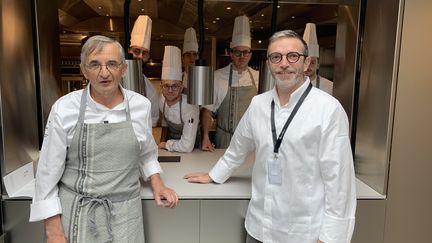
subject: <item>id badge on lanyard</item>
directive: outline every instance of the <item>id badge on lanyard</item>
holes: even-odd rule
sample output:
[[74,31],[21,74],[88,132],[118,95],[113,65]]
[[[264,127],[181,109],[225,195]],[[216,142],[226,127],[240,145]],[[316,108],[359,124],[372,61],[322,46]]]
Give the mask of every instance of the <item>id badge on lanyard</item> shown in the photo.
[[282,183],[282,168],[280,160],[277,156],[274,156],[269,159],[267,164],[268,166],[268,179],[270,184],[279,185],[283,184]]

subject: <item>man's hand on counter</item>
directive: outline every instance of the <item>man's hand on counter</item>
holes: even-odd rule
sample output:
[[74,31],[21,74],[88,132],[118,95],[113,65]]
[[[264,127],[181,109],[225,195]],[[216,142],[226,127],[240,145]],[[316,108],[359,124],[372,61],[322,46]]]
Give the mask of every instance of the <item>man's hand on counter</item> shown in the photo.
[[185,179],[189,182],[192,183],[209,183],[213,182],[213,181],[209,175],[208,173],[200,172],[193,172],[195,173],[190,173],[185,175],[184,178]]
[[211,143],[211,142],[208,137],[209,136],[204,136],[203,140],[202,141],[201,150],[210,152],[214,152],[215,150],[215,144]]
[[173,208],[177,206],[178,202],[178,197],[175,191],[170,188],[166,187],[163,182],[158,173],[156,173],[150,177],[152,187],[155,200],[158,207]]
[[161,142],[158,144],[158,148],[161,149],[166,149],[166,142]]

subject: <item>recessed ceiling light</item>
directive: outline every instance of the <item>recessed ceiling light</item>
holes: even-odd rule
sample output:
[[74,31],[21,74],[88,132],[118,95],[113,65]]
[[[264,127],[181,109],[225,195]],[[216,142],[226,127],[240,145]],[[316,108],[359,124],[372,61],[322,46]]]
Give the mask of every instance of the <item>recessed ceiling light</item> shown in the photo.
[[264,14],[261,14],[262,17],[264,17]]
[[231,10],[231,7],[226,7],[227,10]]
[[102,6],[98,6],[98,9],[102,9]]
[[290,17],[293,19],[296,17],[294,16]]
[[262,27],[261,25],[261,29],[264,29],[263,25]]
[[214,18],[217,20],[220,20],[220,18],[218,17]]
[[106,16],[109,16],[109,14],[106,14]]
[[141,11],[144,11],[146,9],[142,8]]
[[138,2],[141,2],[143,0],[138,0]]
[[216,24],[216,21],[211,21],[215,24]]
[[258,43],[261,44],[263,42],[260,40],[258,40]]
[[278,5],[277,8],[280,8],[280,5]]
[[210,28],[206,27],[204,28],[207,30]]

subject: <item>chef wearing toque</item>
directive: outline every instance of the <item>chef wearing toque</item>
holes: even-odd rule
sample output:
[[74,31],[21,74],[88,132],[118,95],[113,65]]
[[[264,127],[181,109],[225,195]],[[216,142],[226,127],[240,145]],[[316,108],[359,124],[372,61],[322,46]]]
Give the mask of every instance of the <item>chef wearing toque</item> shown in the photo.
[[[259,72],[247,66],[252,56],[251,49],[251,38],[250,33],[249,18],[245,16],[237,16],[235,20],[230,51],[231,63],[227,66],[214,72],[214,103],[201,109],[201,117],[203,137],[201,146],[202,150],[210,151],[214,151],[214,148],[227,148],[238,123],[249,105],[253,97],[257,94],[259,78]],[[217,117],[217,125],[215,146],[210,142],[209,135],[209,130],[211,126],[211,121],[212,113],[216,113]]]
[[[142,60],[143,64],[149,60],[150,54],[151,33],[152,29],[152,20],[146,15],[140,15],[135,22],[132,30],[131,37],[129,52],[132,54],[134,59]],[[145,82],[144,93],[143,95],[149,99],[151,103],[151,109],[152,125],[154,128],[157,124],[159,117],[159,112],[158,107],[159,97],[158,93],[152,84],[144,74],[143,74]]]
[[311,23],[307,23],[303,37],[308,46],[309,50],[309,55],[311,59],[311,63],[309,67],[305,73],[310,79],[313,86],[318,88],[326,92],[331,95],[333,91],[333,82],[321,76],[317,72],[320,66],[319,61],[319,47],[316,32],[316,28],[315,24]]
[[193,150],[196,140],[197,131],[199,122],[199,107],[196,105],[191,105],[187,103],[187,96],[182,93],[183,85],[182,87],[181,56],[181,52],[179,48],[174,46],[165,46],[162,70],[161,85],[162,95],[160,105],[160,110],[163,115],[161,141],[158,146],[169,151],[184,152],[190,152]]
[[47,243],[86,242],[110,242],[114,243],[135,242],[144,242],[142,211],[139,176],[143,176],[145,180],[150,180],[157,205],[161,207],[176,207],[178,200],[176,193],[165,186],[159,175],[162,171],[157,159],[157,148],[151,132],[150,102],[140,94],[122,88],[120,82],[127,69],[123,48],[118,42],[104,36],[93,36],[82,46],[80,67],[84,76],[89,80],[89,84],[85,89],[72,92],[58,99],[51,109],[39,158],[35,184],[35,193],[31,206],[30,221],[44,220]]
[[192,65],[192,66],[195,65],[195,62],[198,58],[198,46],[195,29],[194,31],[193,27],[186,29],[184,36],[183,48],[182,53],[183,79],[182,77],[183,83],[183,93],[186,93],[186,91],[188,83],[188,67]]

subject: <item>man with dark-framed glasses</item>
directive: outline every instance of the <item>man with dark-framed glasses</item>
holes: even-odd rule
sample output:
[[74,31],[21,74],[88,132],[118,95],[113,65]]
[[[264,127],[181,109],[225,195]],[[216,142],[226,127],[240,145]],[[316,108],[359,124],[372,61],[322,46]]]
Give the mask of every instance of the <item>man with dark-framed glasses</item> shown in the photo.
[[[230,54],[231,63],[227,66],[214,72],[214,101],[212,105],[205,106],[201,109],[202,137],[203,137],[201,146],[202,150],[209,151],[214,151],[215,148],[227,148],[238,123],[249,105],[252,98],[257,94],[259,78],[259,72],[247,66],[252,56],[251,49],[251,40],[250,33],[249,18],[245,16],[239,16],[235,18]],[[209,138],[209,132],[212,122],[212,113],[216,113],[217,126],[216,131],[215,144],[212,144]]]
[[183,87],[182,82],[181,59],[181,52],[179,48],[175,46],[165,46],[161,79],[161,90],[162,94],[159,105],[162,116],[162,129],[160,142],[158,145],[159,148],[177,152],[190,152],[194,149],[195,145],[199,121],[199,107],[196,105],[187,104],[187,96],[182,93]]
[[303,39],[293,31],[287,30],[275,33],[270,39],[267,54],[267,64],[272,75],[276,81],[274,89],[254,97],[249,107],[237,127],[229,147],[209,173],[197,172],[188,174],[184,176],[189,182],[200,183],[224,183],[245,160],[249,153],[256,153],[251,181],[252,185],[251,196],[245,220],[247,235],[246,243],[350,243],[355,223],[356,199],[355,174],[349,136],[349,125],[346,113],[339,102],[332,96],[313,87],[305,73],[310,63],[307,46]]

